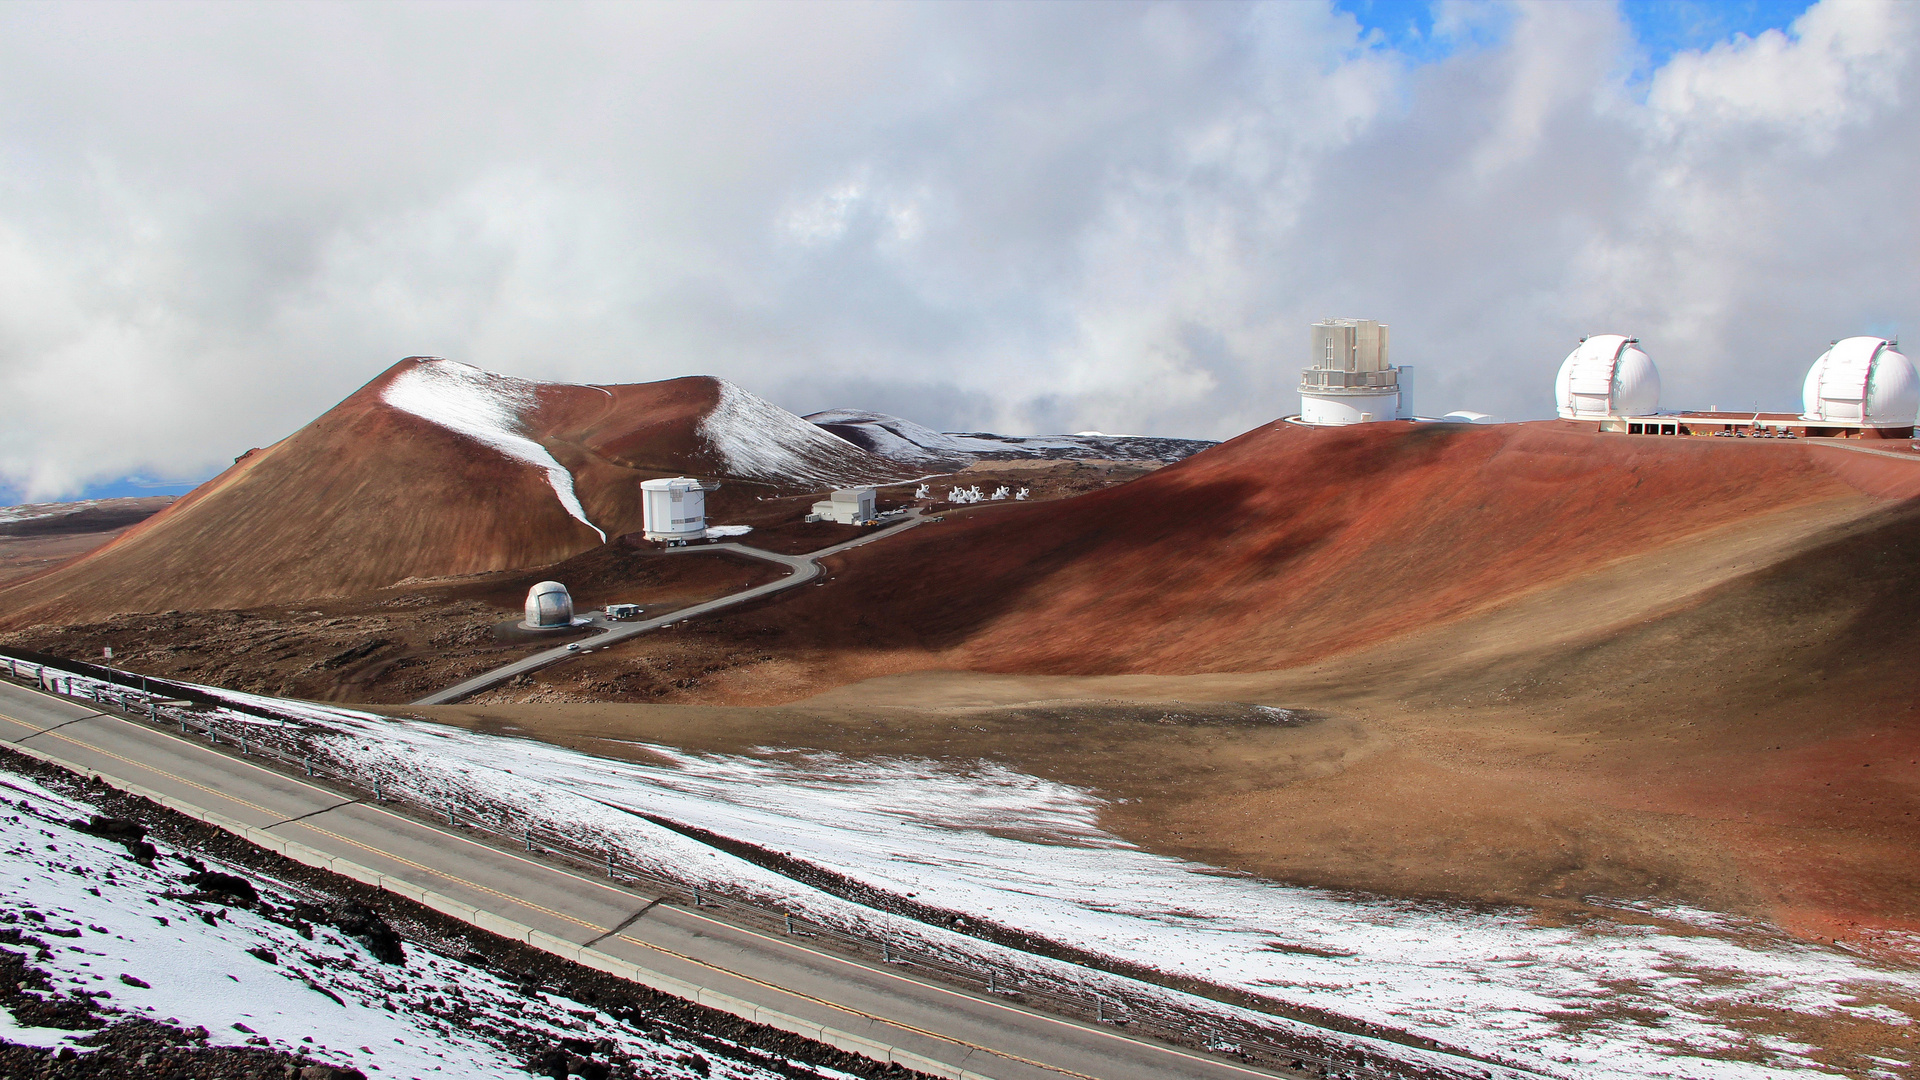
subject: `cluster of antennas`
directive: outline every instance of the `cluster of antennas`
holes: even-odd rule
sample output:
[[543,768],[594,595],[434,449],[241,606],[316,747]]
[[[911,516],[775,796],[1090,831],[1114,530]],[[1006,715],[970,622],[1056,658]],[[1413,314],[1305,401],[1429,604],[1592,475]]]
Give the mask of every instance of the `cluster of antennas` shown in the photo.
[[[1813,364],[1804,380],[1802,421],[1844,427],[1912,427],[1920,410],[1920,374],[1892,339],[1859,336],[1835,341]],[[1559,414],[1564,419],[1593,420],[1652,414],[1658,410],[1661,384],[1657,368],[1637,338],[1608,334],[1585,338],[1560,366],[1554,391]]]
[[[966,488],[954,487],[950,489],[945,501],[958,505],[1012,499],[1018,501],[1029,499],[1029,489],[1024,487],[1016,491],[1004,485],[998,487],[991,493],[984,493],[977,484]],[[921,490],[927,490],[924,484]]]

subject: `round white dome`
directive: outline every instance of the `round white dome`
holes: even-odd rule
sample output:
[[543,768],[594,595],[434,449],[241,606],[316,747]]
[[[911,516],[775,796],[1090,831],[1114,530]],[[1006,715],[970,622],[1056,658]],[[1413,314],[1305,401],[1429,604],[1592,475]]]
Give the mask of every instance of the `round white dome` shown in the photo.
[[1588,337],[1565,359],[1556,377],[1555,392],[1559,416],[1566,419],[1601,419],[1613,416],[1642,415],[1654,412],[1659,407],[1660,375],[1647,353],[1639,348],[1637,339],[1611,334]]
[[525,621],[528,626],[541,628],[570,626],[573,615],[573,605],[570,595],[563,584],[552,581],[544,581],[533,586],[528,593],[525,605]]
[[1612,416],[1639,415],[1653,412],[1658,407],[1660,382],[1657,369],[1646,352],[1639,348],[1637,340],[1613,334],[1589,336],[1564,360],[1556,379],[1556,402],[1560,417],[1571,419],[1600,419]]
[[1808,372],[1803,388],[1803,419],[1843,426],[1878,427],[1912,427],[1920,410],[1920,373],[1889,339],[1859,335],[1838,341],[1817,359]]

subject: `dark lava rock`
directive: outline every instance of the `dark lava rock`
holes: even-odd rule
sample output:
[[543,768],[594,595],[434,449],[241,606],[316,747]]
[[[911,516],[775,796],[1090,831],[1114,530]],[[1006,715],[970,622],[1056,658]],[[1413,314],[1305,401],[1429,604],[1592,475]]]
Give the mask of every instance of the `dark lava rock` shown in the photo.
[[342,931],[360,940],[374,957],[384,963],[398,965],[406,963],[401,937],[378,913],[357,903],[348,902],[334,905],[328,910],[329,922]]
[[75,821],[75,829],[97,836],[117,840],[137,841],[143,839],[147,831],[144,826],[126,819],[95,814],[84,824]]
[[298,1074],[298,1080],[367,1080],[360,1070],[321,1064],[311,1064],[303,1067]]
[[187,875],[183,880],[203,892],[229,898],[236,906],[251,907],[258,902],[258,893],[251,882],[239,876],[215,871],[202,871]]

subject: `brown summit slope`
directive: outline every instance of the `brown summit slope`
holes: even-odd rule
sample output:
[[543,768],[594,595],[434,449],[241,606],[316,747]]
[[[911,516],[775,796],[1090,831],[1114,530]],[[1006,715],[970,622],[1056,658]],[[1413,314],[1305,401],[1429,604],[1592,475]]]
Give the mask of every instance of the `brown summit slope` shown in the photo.
[[567,514],[541,473],[481,443],[383,403],[378,393],[413,361],[402,362],[284,441],[243,456],[233,466],[98,552],[0,592],[0,607],[10,625],[59,620],[86,613],[184,608],[241,607],[290,598],[371,590],[412,576],[440,576],[554,562],[600,542],[596,533]]
[[824,662],[812,678],[780,681],[786,699],[867,675],[929,667],[1066,674],[1274,670],[1330,656],[1500,604],[1516,596],[1756,515],[1848,499],[1862,513],[1877,502],[1920,495],[1920,462],[1892,461],[1825,446],[1721,440],[1636,439],[1548,423],[1478,427],[1385,423],[1341,430],[1271,424],[1133,482],[1061,503],[987,507],[840,558],[832,589],[808,590],[775,608],[727,616],[715,629],[738,634],[773,623]]
[[[642,528],[639,480],[682,473],[730,481],[710,506],[716,515],[755,504],[754,494],[810,488],[822,478],[868,471],[879,479],[899,470],[713,378],[701,377],[610,387],[523,383],[434,358],[405,359],[287,439],[241,457],[234,466],[103,548],[0,589],[0,628],[95,618],[118,612],[251,607],[303,598],[360,594],[411,578],[434,578],[553,564],[602,544],[600,533],[568,513],[542,467],[389,403],[382,395],[409,373],[447,376],[431,390],[456,397],[449,416],[492,411],[478,422],[536,442],[567,470],[588,518],[611,538]],[[750,424],[712,422],[729,404],[772,430],[783,463],[800,475],[737,475],[740,438],[757,450]]]

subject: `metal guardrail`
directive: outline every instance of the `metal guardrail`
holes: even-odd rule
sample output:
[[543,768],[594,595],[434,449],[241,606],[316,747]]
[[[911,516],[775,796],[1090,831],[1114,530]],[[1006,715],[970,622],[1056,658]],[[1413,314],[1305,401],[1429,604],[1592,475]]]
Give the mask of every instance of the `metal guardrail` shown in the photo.
[[[1266,1067],[1316,1072],[1323,1076],[1396,1078],[1413,1075],[1385,1056],[1357,1052],[1343,1059],[1275,1040],[1253,1027],[1211,1017],[1202,1021],[1170,1011],[1163,1004],[1132,995],[1076,993],[980,962],[968,962],[902,944],[883,936],[796,917],[784,907],[726,887],[685,882],[622,863],[612,848],[588,848],[553,830],[498,809],[430,802],[322,761],[290,734],[306,731],[312,719],[208,694],[191,686],[66,659],[34,655],[30,660],[0,653],[6,676],[59,695],[114,707],[124,716],[277,764],[290,771],[371,795],[375,804],[408,808],[427,820],[486,834],[531,853],[551,857],[603,875],[615,883],[640,887],[705,913],[716,913],[744,927],[805,938],[853,958],[913,969],[915,973],[1046,1012],[1125,1027],[1129,1032]],[[197,710],[216,707],[275,721],[278,727],[250,732],[239,726],[222,726]],[[1056,963],[1073,963],[1035,952],[1035,957]],[[1313,1026],[1313,1021],[1285,1018]]]

